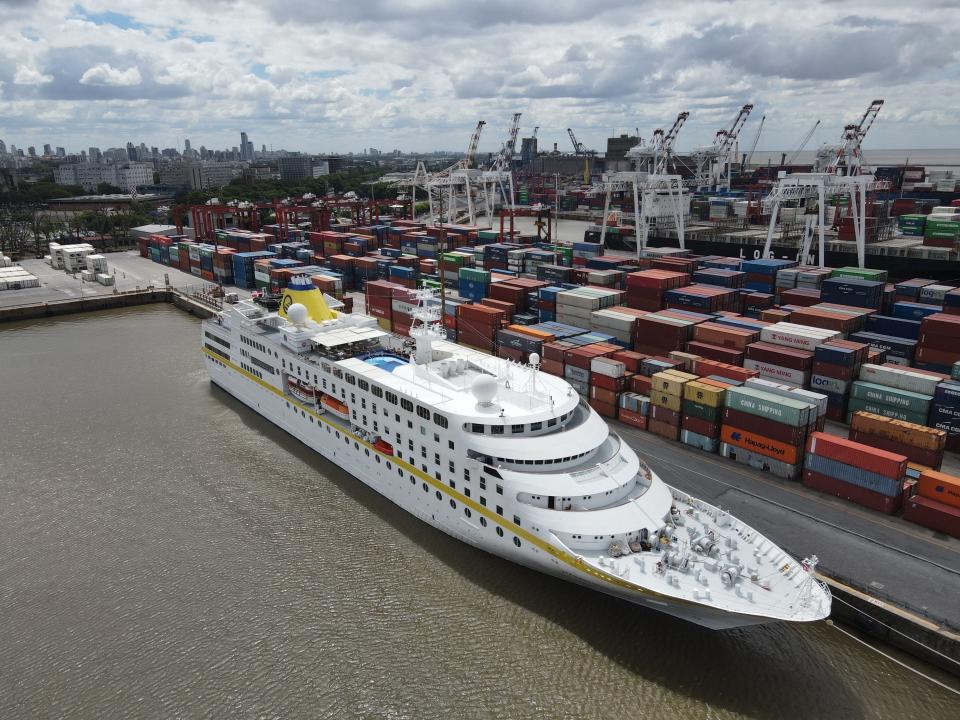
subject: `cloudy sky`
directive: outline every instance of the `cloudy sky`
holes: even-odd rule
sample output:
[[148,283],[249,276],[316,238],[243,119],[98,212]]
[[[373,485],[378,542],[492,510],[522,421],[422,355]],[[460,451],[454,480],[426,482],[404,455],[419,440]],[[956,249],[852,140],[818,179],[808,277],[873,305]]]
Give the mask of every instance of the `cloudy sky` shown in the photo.
[[238,145],[240,130],[247,130],[254,144],[312,151],[345,151],[371,147],[417,150],[463,148],[478,118],[488,122],[480,150],[499,148],[512,112],[523,111],[522,133],[538,125],[541,142],[569,150],[568,125],[588,147],[602,148],[608,134],[639,128],[643,138],[685,109],[692,114],[677,143],[680,150],[704,144],[748,101],[757,106],[743,136],[751,141],[760,115],[767,115],[760,148],[792,149],[817,118],[824,122],[809,147],[838,137],[843,123],[855,120],[875,96],[887,101],[865,147],[884,148],[958,147],[960,135],[960,0],[924,0],[920,3],[857,0],[657,2],[641,0],[475,0],[463,3],[434,0],[316,0],[299,4],[285,0],[219,0],[144,2],[0,0],[0,139],[24,147],[48,142],[75,151],[93,144],[104,148],[132,142],[171,148],[184,139],[213,148]]

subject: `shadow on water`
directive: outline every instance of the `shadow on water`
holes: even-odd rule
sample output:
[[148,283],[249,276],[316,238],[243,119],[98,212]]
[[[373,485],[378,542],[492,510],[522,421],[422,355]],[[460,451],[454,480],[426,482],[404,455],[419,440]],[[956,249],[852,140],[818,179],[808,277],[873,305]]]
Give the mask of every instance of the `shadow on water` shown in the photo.
[[316,469],[343,493],[436,558],[467,581],[565,629],[590,645],[593,649],[640,678],[702,702],[708,706],[755,717],[784,718],[844,717],[849,720],[866,716],[863,706],[835,669],[814,646],[822,634],[809,628],[778,624],[717,632],[517,565],[458,541],[398,508],[395,504],[343,471],[212,383],[211,396],[236,412],[244,426],[279,445],[308,466]]

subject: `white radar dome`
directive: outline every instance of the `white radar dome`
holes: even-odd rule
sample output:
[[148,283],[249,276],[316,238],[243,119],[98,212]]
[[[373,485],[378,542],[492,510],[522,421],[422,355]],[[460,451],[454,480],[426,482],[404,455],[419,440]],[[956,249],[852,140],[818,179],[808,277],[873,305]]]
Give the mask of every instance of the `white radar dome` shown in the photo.
[[307,309],[303,304],[297,303],[292,303],[286,311],[287,318],[296,326],[302,326],[305,324],[309,314]]
[[471,390],[478,403],[482,405],[489,405],[496,395],[498,385],[497,381],[494,377],[487,375],[481,375],[473,381]]
[[529,364],[535,366],[540,363],[540,358],[539,354],[534,352],[535,353],[530,353],[529,358]]

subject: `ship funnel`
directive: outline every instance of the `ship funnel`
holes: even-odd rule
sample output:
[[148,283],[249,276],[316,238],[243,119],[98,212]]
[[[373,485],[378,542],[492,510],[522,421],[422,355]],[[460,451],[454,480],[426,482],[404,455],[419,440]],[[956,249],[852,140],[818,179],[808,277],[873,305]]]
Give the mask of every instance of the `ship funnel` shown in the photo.
[[292,305],[299,304],[305,307],[310,318],[318,323],[337,318],[337,312],[329,308],[319,288],[305,275],[299,275],[290,279],[288,286],[284,291],[279,310],[279,315],[294,322],[287,314]]

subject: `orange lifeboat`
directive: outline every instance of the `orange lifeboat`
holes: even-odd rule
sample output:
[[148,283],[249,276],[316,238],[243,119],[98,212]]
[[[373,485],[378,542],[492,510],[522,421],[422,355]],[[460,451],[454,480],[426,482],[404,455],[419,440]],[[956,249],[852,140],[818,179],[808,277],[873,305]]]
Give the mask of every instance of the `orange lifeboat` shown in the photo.
[[374,448],[378,451],[388,455],[393,455],[393,450],[392,445],[388,443],[381,438],[378,438],[374,443]]
[[322,393],[321,400],[322,406],[327,410],[345,419],[349,419],[349,409],[347,405],[333,397]]

